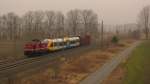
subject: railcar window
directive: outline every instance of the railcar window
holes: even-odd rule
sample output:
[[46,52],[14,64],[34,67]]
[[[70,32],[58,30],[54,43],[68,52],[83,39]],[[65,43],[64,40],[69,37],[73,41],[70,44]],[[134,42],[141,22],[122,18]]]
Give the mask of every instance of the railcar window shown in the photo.
[[64,46],[64,42],[60,42],[60,46]]
[[56,46],[62,46],[63,45],[62,42],[56,42]]
[[57,42],[53,42],[53,46],[57,46]]
[[57,46],[61,46],[63,44],[61,42],[57,42]]
[[70,44],[74,44],[74,41],[71,41]]
[[56,46],[60,46],[60,42],[56,42]]
[[76,42],[76,40],[74,40],[70,42],[72,43],[70,44],[75,44]]
[[65,44],[66,46],[65,42],[62,42],[64,47]]
[[67,40],[66,45],[69,45],[70,43],[70,41],[68,41]]

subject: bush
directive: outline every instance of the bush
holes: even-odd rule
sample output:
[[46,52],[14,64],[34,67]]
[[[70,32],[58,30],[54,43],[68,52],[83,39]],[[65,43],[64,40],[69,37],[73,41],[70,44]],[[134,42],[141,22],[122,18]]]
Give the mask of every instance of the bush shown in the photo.
[[120,39],[116,36],[113,36],[111,42],[114,44],[118,44],[119,40]]

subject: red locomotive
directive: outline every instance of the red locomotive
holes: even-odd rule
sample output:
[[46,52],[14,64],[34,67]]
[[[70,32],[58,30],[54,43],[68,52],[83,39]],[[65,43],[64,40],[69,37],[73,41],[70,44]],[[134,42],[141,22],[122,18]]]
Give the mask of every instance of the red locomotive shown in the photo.
[[37,54],[46,53],[47,51],[47,43],[42,43],[40,42],[42,41],[36,39],[32,40],[32,41],[25,44],[24,49],[24,54],[27,55],[32,55]]

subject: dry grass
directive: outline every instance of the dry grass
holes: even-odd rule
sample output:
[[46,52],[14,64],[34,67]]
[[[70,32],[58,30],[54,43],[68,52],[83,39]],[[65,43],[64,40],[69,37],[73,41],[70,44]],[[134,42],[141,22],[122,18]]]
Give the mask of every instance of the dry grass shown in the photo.
[[102,84],[122,84],[123,76],[124,78],[125,73],[124,68],[123,70],[122,66],[120,66],[116,68],[107,79],[104,80]]
[[119,52],[125,48],[127,46],[123,44],[117,44],[119,45],[114,45],[110,47],[107,49],[106,50],[107,53],[113,53],[114,54]]
[[90,73],[94,71],[101,66],[109,59],[110,59],[113,54],[104,52],[100,52],[99,50],[91,52],[85,54],[81,56],[78,56],[80,57],[73,60],[68,60],[62,64],[61,65],[59,69],[59,75],[56,76],[58,77],[54,77],[54,73],[52,69],[49,68],[49,69],[42,71],[39,73],[26,78],[24,78],[17,84],[76,84]]
[[12,41],[0,41],[0,60],[16,59],[24,57],[23,56],[23,42],[16,42],[16,44]]
[[[22,79],[20,83],[17,84],[77,84],[84,78],[89,75],[89,73],[93,72],[102,66],[108,60],[112,58],[116,54],[120,51],[122,50],[130,44],[124,44],[126,43],[124,40],[124,43],[120,43],[119,45],[112,46],[109,48],[102,51],[100,50],[96,50],[80,55],[76,58],[73,58],[69,60],[67,60],[59,66],[59,71],[56,78],[54,75],[54,70],[53,70],[50,68],[40,72],[40,73],[32,75],[32,76]],[[120,73],[118,74],[122,74],[122,71],[119,70]],[[113,73],[119,73],[117,72],[119,71],[115,72]],[[118,75],[117,77],[113,76],[116,78],[118,78]],[[110,84],[108,83],[103,83],[106,84]]]

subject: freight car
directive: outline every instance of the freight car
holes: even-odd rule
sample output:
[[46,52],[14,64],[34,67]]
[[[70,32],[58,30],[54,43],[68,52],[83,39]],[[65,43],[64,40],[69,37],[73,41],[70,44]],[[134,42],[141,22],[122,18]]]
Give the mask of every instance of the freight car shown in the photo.
[[75,37],[67,37],[54,39],[50,39],[38,40],[37,39],[33,40],[32,41],[25,44],[24,49],[24,54],[28,56],[31,55],[29,56],[43,54],[47,53],[51,53],[52,52],[61,50],[68,49],[80,46],[90,45],[90,40],[91,42],[90,36],[87,35],[83,37],[79,36]]

